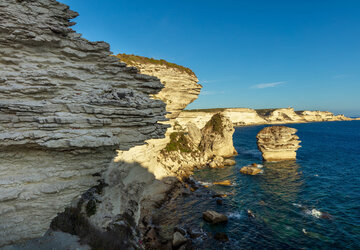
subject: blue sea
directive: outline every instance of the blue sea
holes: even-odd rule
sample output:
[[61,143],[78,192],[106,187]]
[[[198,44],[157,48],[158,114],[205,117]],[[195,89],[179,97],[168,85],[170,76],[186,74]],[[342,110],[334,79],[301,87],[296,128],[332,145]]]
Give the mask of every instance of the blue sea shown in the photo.
[[[195,172],[193,178],[198,181],[211,183],[215,181],[229,180],[235,185],[228,187],[212,185],[207,188],[201,187],[190,195],[183,196],[162,209],[162,221],[163,227],[176,225],[186,228],[191,228],[202,233],[194,242],[196,249],[360,249],[360,121],[347,121],[345,122],[328,122],[285,125],[298,129],[297,134],[300,138],[302,147],[298,150],[296,161],[268,163],[262,162],[261,153],[257,150],[256,135],[264,126],[237,127],[233,136],[234,144],[238,154],[235,158],[237,165],[219,169],[202,169]],[[228,215],[229,219],[228,224],[212,225],[202,220],[202,212],[209,209]],[[255,176],[244,175],[239,172],[240,168],[251,163],[263,164],[263,173]],[[229,242],[222,242],[215,240],[214,235],[218,232],[226,233],[229,238]],[[228,195],[222,199],[223,205],[218,205],[215,198],[211,196],[214,192]],[[255,217],[249,216],[249,209]]]

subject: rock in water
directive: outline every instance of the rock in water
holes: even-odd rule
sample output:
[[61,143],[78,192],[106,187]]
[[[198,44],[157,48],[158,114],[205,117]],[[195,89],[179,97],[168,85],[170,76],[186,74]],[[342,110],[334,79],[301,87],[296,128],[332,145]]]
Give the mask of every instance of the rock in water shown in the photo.
[[217,224],[219,223],[226,222],[228,221],[228,217],[226,215],[218,213],[218,212],[212,210],[208,210],[204,212],[203,213],[203,219],[213,224]]
[[229,241],[229,239],[226,233],[220,232],[219,232],[214,235],[214,239],[219,240],[217,241],[225,242]]
[[186,238],[179,232],[175,232],[173,236],[173,241],[172,243],[174,248],[176,248],[182,245],[187,242],[187,238]]
[[233,185],[232,184],[230,180],[223,180],[225,181],[215,182],[212,184],[216,185],[229,186]]
[[236,165],[236,161],[232,159],[225,159],[223,163],[224,166],[229,166]]
[[298,131],[296,129],[283,126],[272,126],[263,128],[257,135],[257,142],[259,150],[262,152],[263,159],[266,161],[273,161],[296,160],[296,152],[299,147],[300,142],[299,137],[294,134]]
[[256,175],[260,173],[261,173],[262,170],[260,168],[252,166],[244,166],[246,167],[242,167],[240,170],[241,173],[249,175]]

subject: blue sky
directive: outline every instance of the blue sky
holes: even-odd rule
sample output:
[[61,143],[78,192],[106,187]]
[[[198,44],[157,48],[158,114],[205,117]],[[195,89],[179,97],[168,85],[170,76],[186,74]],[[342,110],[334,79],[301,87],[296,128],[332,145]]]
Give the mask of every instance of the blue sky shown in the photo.
[[223,1],[201,0],[146,1],[134,0],[60,0],[81,14],[75,20],[78,24],[73,28],[87,39],[95,41],[101,40],[110,43],[113,53],[127,53],[162,59],[189,67],[195,72],[203,86],[202,92],[199,97],[189,108],[236,107],[260,108],[293,107],[297,110],[325,110],[360,117],[360,1],[344,0],[340,1],[324,0],[271,0]]

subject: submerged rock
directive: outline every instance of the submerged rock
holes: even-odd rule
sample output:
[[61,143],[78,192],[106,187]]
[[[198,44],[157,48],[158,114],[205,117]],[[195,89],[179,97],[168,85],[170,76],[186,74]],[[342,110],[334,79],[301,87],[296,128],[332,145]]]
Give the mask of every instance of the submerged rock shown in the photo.
[[204,212],[203,213],[203,218],[204,220],[213,224],[217,224],[219,223],[226,222],[228,221],[228,217],[226,215],[218,213],[218,212],[212,210],[208,210]]
[[294,134],[298,131],[296,129],[283,126],[272,126],[270,127],[266,127],[261,130],[257,135],[257,142],[259,150],[262,152],[263,159],[266,161],[273,161],[296,160],[296,152],[299,147],[299,137]]
[[219,240],[217,241],[225,242],[229,241],[229,239],[226,233],[220,232],[219,232],[214,235],[214,239]]

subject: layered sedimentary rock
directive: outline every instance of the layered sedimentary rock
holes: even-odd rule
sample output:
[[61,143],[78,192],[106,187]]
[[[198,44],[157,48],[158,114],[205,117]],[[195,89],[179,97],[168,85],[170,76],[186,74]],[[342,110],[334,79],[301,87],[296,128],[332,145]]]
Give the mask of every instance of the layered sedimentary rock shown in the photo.
[[316,121],[314,122],[321,121],[348,121],[353,119],[346,117],[343,115],[334,115],[333,113],[325,111],[299,111],[298,114],[304,118],[307,122],[311,122]]
[[257,144],[259,149],[262,153],[263,159],[266,161],[273,161],[296,160],[296,152],[299,147],[299,137],[294,134],[298,131],[296,129],[283,126],[272,126],[263,128],[256,136],[257,140]]
[[181,124],[185,124],[189,122],[193,122],[198,126],[202,126],[215,114],[220,112],[231,120],[234,126],[246,126],[250,125],[273,124],[280,124],[297,123],[312,122],[335,121],[348,121],[353,119],[343,116],[345,115],[334,115],[333,113],[325,111],[296,111],[292,108],[270,109],[266,109],[258,110],[242,108],[221,108],[219,109],[187,110],[180,113],[177,121]]
[[[192,123],[181,126],[176,119],[179,110],[185,106],[184,101],[192,102],[200,91],[201,85],[196,84],[197,79],[194,74],[169,64],[156,70],[157,63],[147,61],[141,63],[137,62],[137,66],[142,73],[144,68],[148,74],[155,75],[164,83],[164,89],[154,96],[168,103],[167,108],[171,120],[164,122],[172,126],[167,129],[166,138],[146,140],[147,145],[136,146],[127,151],[120,150],[113,164],[103,176],[106,184],[101,196],[97,197],[96,212],[88,218],[93,224],[103,229],[113,222],[117,215],[126,212],[133,214],[137,224],[141,224],[153,210],[154,205],[159,204],[164,198],[169,189],[180,177],[189,175],[194,168],[204,166],[214,161],[220,166],[223,162],[225,157],[233,155],[236,151],[233,146],[232,137],[234,130],[232,124],[226,117],[219,115],[201,129]],[[182,102],[178,105],[171,99],[176,100],[182,99]],[[168,85],[173,95],[169,95]],[[190,94],[186,95],[188,87]],[[146,60],[142,56],[140,60]]]
[[126,150],[151,138],[162,138],[168,125],[156,123],[160,120],[165,120],[165,103],[150,97],[158,93],[164,87],[156,77],[140,74],[135,68],[129,67],[110,56],[109,45],[103,42],[90,42],[69,28],[73,23],[68,21],[78,15],[67,7],[53,0],[27,1],[3,0],[0,4],[0,155],[0,246],[28,238],[39,236],[47,230],[52,219],[77,196],[89,188],[95,185],[99,174],[105,170],[116,153],[116,149]]
[[161,100],[166,103],[166,108],[169,113],[166,117],[170,118],[177,118],[180,112],[189,104],[198,98],[202,86],[198,82],[196,75],[189,68],[165,61],[166,60],[159,60],[138,56],[123,54],[118,54],[116,57],[129,66],[133,66],[140,70],[142,74],[150,75],[159,78],[166,87],[159,92],[154,97]]

